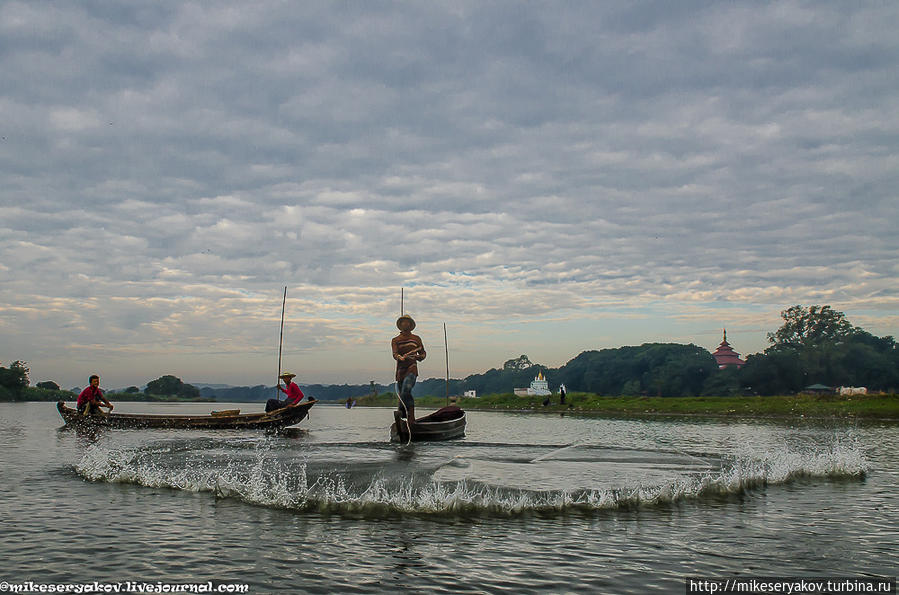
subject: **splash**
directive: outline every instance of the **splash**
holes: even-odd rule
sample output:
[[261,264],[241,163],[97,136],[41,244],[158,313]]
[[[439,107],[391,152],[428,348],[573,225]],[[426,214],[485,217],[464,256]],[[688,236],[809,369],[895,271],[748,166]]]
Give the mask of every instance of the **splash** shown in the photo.
[[[715,458],[690,455],[670,463],[629,463],[595,460],[558,461],[543,457],[530,461],[499,461],[487,458],[457,457],[432,466],[389,467],[369,464],[343,468],[334,461],[319,462],[307,455],[297,458],[262,445],[236,452],[162,445],[127,448],[90,447],[76,466],[77,474],[88,480],[209,493],[218,498],[234,498],[251,504],[318,513],[370,517],[384,517],[411,513],[425,515],[511,515],[583,512],[658,505],[739,494],[752,489],[795,481],[804,478],[863,479],[869,467],[858,445],[838,441],[825,449],[800,451],[784,449],[766,452],[743,451]],[[577,477],[583,485],[558,488],[566,482],[552,481],[566,473]]]

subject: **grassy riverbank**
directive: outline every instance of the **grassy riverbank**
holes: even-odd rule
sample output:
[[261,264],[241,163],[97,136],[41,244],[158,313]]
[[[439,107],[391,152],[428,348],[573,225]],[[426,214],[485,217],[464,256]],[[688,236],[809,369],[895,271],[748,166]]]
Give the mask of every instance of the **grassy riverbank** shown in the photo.
[[[457,404],[467,410],[489,410],[528,411],[544,413],[573,412],[589,412],[617,415],[699,415],[749,417],[856,417],[874,419],[899,419],[899,395],[858,395],[847,397],[832,395],[809,395],[753,397],[605,397],[588,393],[569,393],[565,405],[559,404],[559,395],[553,395],[549,406],[543,407],[544,397],[520,397],[513,394],[488,395],[474,399],[458,399]],[[396,395],[388,393],[376,396],[357,399],[357,406],[393,406],[397,404]],[[435,397],[416,397],[416,407],[429,409],[444,406],[446,399]]]

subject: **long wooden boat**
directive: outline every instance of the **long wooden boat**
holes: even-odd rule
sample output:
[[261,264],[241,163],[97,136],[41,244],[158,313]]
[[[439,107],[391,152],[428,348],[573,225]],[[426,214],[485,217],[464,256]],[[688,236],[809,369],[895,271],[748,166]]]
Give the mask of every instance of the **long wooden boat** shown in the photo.
[[69,407],[62,401],[57,402],[57,408],[66,425],[78,427],[99,427],[124,429],[137,428],[209,429],[275,429],[290,426],[298,423],[308,416],[309,409],[318,401],[310,400],[267,413],[263,412],[256,413],[240,414],[238,410],[215,412],[205,415],[164,415],[105,413],[86,416],[79,414],[77,410]]
[[457,406],[449,406],[440,409],[429,415],[416,420],[411,426],[407,426],[406,419],[399,419],[399,413],[395,411],[395,421],[391,427],[391,441],[404,442],[409,442],[409,427],[411,427],[411,441],[426,441],[449,440],[463,437],[465,433],[466,421],[465,412]]

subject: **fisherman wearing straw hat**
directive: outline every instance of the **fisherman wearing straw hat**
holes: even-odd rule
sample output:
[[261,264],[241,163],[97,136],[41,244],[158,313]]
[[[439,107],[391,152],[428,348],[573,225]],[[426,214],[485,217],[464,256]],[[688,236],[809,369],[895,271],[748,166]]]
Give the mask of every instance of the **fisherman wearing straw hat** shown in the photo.
[[297,384],[291,380],[297,376],[289,372],[284,372],[279,378],[285,382],[286,388],[282,387],[279,381],[277,389],[287,395],[286,400],[268,399],[266,406],[266,412],[268,412],[288,406],[297,404],[304,398],[304,394],[300,389]]
[[401,402],[398,408],[398,412],[402,417],[406,417],[409,423],[414,423],[414,403],[412,392],[418,373],[417,363],[425,359],[426,353],[421,338],[411,332],[416,326],[415,322],[410,315],[403,315],[395,322],[401,333],[392,339],[392,346],[393,358],[397,361],[396,372],[397,389]]

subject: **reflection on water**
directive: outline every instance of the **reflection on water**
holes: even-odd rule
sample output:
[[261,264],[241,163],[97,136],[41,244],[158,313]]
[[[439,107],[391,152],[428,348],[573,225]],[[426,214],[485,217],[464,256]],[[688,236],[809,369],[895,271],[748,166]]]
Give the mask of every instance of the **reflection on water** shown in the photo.
[[295,440],[304,439],[308,437],[308,430],[303,428],[292,427],[278,429],[276,432],[281,437]]

